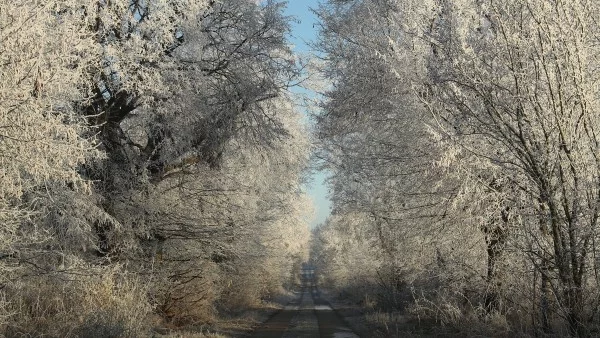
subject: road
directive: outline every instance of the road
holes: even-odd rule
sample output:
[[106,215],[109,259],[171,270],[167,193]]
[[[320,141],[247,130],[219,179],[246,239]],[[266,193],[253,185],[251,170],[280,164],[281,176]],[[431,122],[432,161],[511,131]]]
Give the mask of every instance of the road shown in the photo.
[[356,338],[360,337],[351,331],[343,322],[340,316],[334,311],[326,300],[322,298],[315,281],[314,269],[308,267],[302,268],[302,286],[299,298],[289,303],[283,310],[279,312],[266,322],[253,333],[252,337],[268,338],[275,337],[294,338],[298,337],[345,338]]

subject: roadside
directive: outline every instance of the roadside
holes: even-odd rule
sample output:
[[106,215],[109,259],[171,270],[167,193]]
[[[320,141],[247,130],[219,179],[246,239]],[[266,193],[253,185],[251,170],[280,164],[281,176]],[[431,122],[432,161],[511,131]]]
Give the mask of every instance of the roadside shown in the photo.
[[402,312],[385,312],[380,310],[368,309],[326,289],[321,289],[322,296],[327,299],[332,308],[338,313],[352,330],[362,337],[457,337],[457,335],[449,332],[430,320],[424,321]]
[[[199,338],[208,337],[215,338],[238,337],[282,338],[312,337],[356,338],[361,337],[390,337],[390,328],[373,322],[373,316],[361,307],[333,294],[317,285],[313,270],[305,267],[302,271],[301,283],[296,291],[281,295],[262,305],[231,318],[221,318],[211,325],[189,327],[184,330],[157,332],[154,337],[166,338]],[[410,337],[411,335],[401,335]]]
[[215,322],[210,324],[196,325],[171,330],[166,328],[156,328],[153,337],[160,338],[218,338],[241,337],[248,337],[252,331],[278,314],[285,308],[286,304],[292,304],[299,296],[301,291],[289,291],[279,295],[268,301],[266,301],[256,307],[235,315],[219,317]]

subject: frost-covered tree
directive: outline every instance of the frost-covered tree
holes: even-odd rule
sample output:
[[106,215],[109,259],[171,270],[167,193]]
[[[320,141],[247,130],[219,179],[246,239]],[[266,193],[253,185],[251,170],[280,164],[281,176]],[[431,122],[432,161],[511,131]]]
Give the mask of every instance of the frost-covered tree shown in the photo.
[[[377,248],[370,257],[376,262],[378,283],[386,292],[380,299],[399,307],[398,293],[406,291],[406,282],[422,277],[437,254],[436,247],[443,246],[447,238],[425,235],[434,233],[437,220],[442,217],[446,207],[448,190],[452,190],[452,183],[438,184],[440,171],[432,165],[439,155],[439,148],[429,134],[431,119],[419,101],[416,91],[426,74],[424,59],[413,46],[412,37],[405,33],[401,22],[407,19],[399,3],[392,1],[332,1],[319,9],[322,25],[318,47],[324,55],[319,71],[332,84],[324,93],[320,112],[315,118],[322,162],[333,174],[332,183],[333,213],[337,216],[330,220],[330,234],[338,233],[344,240],[353,241]],[[347,271],[357,271],[351,264],[364,264],[353,254],[351,259],[345,261]],[[345,236],[342,227],[348,227],[347,232],[365,234],[357,238]],[[408,62],[414,67],[406,68]]]
[[[292,269],[306,254],[308,235],[305,218],[309,205],[298,189],[310,144],[287,92],[300,71],[288,46],[289,19],[282,15],[284,4],[273,1],[118,1],[64,1],[13,3],[0,1],[0,70],[0,110],[4,179],[0,193],[0,215],[5,222],[0,247],[2,294],[8,317],[7,334],[34,333],[34,322],[41,328],[56,320],[55,335],[75,334],[82,315],[97,316],[99,321],[122,321],[121,315],[129,311],[133,318],[145,318],[150,308],[175,325],[211,319],[215,309],[235,307],[236,286],[244,286],[249,299],[237,302],[242,307],[265,298],[293,279]],[[53,315],[49,319],[21,311],[44,286],[51,290],[63,280],[69,281],[47,297],[61,301],[30,305]],[[93,294],[106,295],[106,306],[90,308],[96,299],[81,291],[89,284]],[[126,320],[138,333],[147,324]],[[131,300],[124,309],[119,307],[117,298]]]
[[[90,92],[86,89],[92,84],[88,76],[90,70],[95,68],[100,51],[87,27],[93,22],[86,15],[84,6],[91,6],[93,2],[65,1],[52,1],[44,4],[30,2],[16,3],[0,2],[0,40],[0,109],[1,131],[0,158],[2,170],[0,186],[0,213],[3,225],[0,231],[0,265],[4,267],[7,260],[17,259],[26,245],[46,239],[35,226],[28,223],[36,210],[36,199],[30,195],[51,195],[55,189],[64,189],[79,194],[90,194],[90,184],[80,174],[79,170],[88,160],[99,157],[94,138],[85,121],[80,117],[77,107],[88,102]],[[2,279],[7,277],[2,270],[0,275]]]
[[140,193],[135,205],[121,213],[133,215],[127,222],[139,224],[148,231],[141,245],[145,253],[140,259],[143,264],[160,267],[157,276],[161,280],[156,287],[163,296],[161,307],[168,316],[184,316],[214,308],[211,300],[230,310],[241,309],[277,291],[292,278],[292,268],[305,254],[308,232],[306,215],[309,207],[299,189],[303,169],[307,163],[308,135],[301,126],[298,114],[285,100],[280,100],[274,108],[289,134],[285,142],[268,149],[247,149],[244,139],[232,140],[228,145],[220,167],[189,167],[178,175],[164,179],[150,190],[150,197]]
[[[445,266],[452,256],[471,256],[468,260],[462,258],[463,268],[454,269],[471,275],[471,282],[482,276],[487,295],[480,303],[488,311],[504,311],[500,300],[516,303],[535,314],[533,324],[549,330],[550,316],[555,314],[565,319],[572,333],[580,334],[598,309],[594,253],[597,234],[598,179],[596,122],[596,41],[598,26],[592,17],[598,6],[593,2],[511,1],[499,3],[488,1],[373,1],[331,1],[319,11],[323,21],[322,39],[326,65],[322,73],[333,82],[317,121],[326,160],[334,169],[333,190],[335,207],[342,214],[352,210],[373,210],[372,229],[386,229],[376,224],[396,224],[395,229],[412,229],[428,240],[436,238],[402,209],[423,197],[406,198],[412,193],[436,192],[435,206],[446,199],[448,208],[435,207],[441,229],[453,231],[435,233],[447,241],[438,241],[437,266]],[[442,179],[436,184],[426,175],[405,175],[407,182],[389,179],[396,162],[401,169],[412,169],[422,161],[409,150],[420,150],[432,164],[417,167]],[[474,245],[458,254],[452,243],[462,237]],[[390,113],[411,111],[415,119],[403,118],[404,124],[390,119]],[[389,244],[400,243],[405,236],[395,237],[389,232],[384,232]],[[406,188],[420,184],[428,188],[417,190]],[[529,290],[529,296],[514,290]],[[521,272],[522,279],[511,278]],[[397,153],[393,146],[403,146]],[[420,134],[414,131],[427,126]]]
[[559,311],[567,320],[573,332],[578,332],[594,312],[586,309],[598,307],[595,296],[587,299],[583,296],[592,292],[590,277],[596,263],[588,258],[597,234],[598,201],[597,128],[597,75],[596,40],[599,26],[592,18],[598,6],[591,1],[557,2],[535,1],[526,3],[509,1],[504,3],[484,2],[475,4],[440,2],[431,26],[432,50],[430,69],[432,94],[429,98],[432,103],[431,109],[440,118],[440,125],[462,151],[471,153],[485,166],[500,174],[498,186],[510,186],[512,203],[520,207],[518,224],[529,239],[527,251],[535,253],[531,258],[546,280],[550,280],[560,307]]

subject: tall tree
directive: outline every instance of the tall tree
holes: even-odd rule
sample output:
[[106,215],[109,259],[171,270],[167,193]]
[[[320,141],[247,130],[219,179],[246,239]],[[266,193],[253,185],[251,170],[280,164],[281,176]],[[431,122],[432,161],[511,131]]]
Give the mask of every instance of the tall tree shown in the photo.
[[[596,39],[599,26],[592,18],[597,6],[591,1],[557,2],[535,1],[525,3],[508,1],[503,3],[485,2],[475,4],[439,2],[439,16],[433,20],[431,70],[432,100],[439,104],[432,109],[443,122],[444,128],[463,149],[496,167],[514,188],[512,198],[529,211],[521,213],[523,226],[534,241],[535,259],[543,266],[551,265],[556,274],[556,287],[558,300],[573,332],[578,333],[588,317],[584,299],[589,271],[595,263],[587,256],[598,233],[598,183],[599,179],[597,126],[599,122],[594,112],[597,108]],[[538,232],[531,229],[539,225],[538,219],[543,219]]]
[[[248,300],[256,302],[292,279],[291,270],[305,254],[307,235],[305,213],[308,206],[299,186],[309,147],[308,133],[303,129],[287,91],[301,73],[288,46],[289,19],[282,14],[284,4],[274,1],[257,2],[245,0],[223,1],[46,1],[15,4],[0,1],[0,71],[0,119],[6,122],[0,133],[5,183],[0,190],[0,213],[8,226],[1,229],[0,260],[1,293],[7,297],[6,314],[12,308],[17,315],[4,317],[18,333],[27,333],[27,323],[46,323],[53,320],[18,310],[42,283],[50,289],[64,279],[69,281],[60,290],[75,290],[68,300],[58,290],[48,291],[70,306],[50,305],[50,312],[67,323],[52,330],[56,335],[77,332],[73,312],[92,313],[99,310],[82,309],[91,298],[80,289],[114,285],[106,295],[129,294],[142,309],[116,309],[116,302],[100,310],[119,313],[130,311],[141,319],[153,305],[159,315],[177,325],[205,319],[217,308],[233,304],[235,287],[247,287]],[[144,325],[127,320],[137,330]],[[255,273],[268,267],[270,274]]]
[[[2,126],[0,133],[0,159],[2,170],[0,181],[0,213],[3,223],[0,232],[0,265],[4,267],[7,260],[18,258],[31,242],[39,242],[45,238],[30,221],[36,206],[36,200],[28,197],[35,195],[47,195],[56,189],[74,191],[81,194],[90,194],[90,184],[79,174],[82,167],[88,160],[100,158],[100,153],[95,148],[96,140],[77,110],[78,105],[88,103],[90,80],[87,76],[90,70],[95,68],[100,51],[87,27],[93,23],[86,15],[84,6],[91,6],[91,2],[65,1],[53,1],[43,4],[31,2],[13,3],[0,3],[0,82],[0,118]],[[3,270],[0,274],[2,279],[7,278]]]

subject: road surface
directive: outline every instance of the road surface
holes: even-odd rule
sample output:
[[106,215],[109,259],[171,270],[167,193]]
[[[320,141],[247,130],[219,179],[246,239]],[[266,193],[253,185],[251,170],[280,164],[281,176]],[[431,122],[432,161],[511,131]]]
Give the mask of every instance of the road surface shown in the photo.
[[332,309],[327,301],[321,297],[320,293],[316,285],[314,275],[314,270],[309,267],[302,268],[302,286],[299,298],[289,303],[283,310],[279,312],[257,329],[251,337],[262,338],[280,337],[289,338],[304,337],[327,338],[331,337],[336,338],[358,338],[359,336],[352,332],[343,322],[340,316]]

